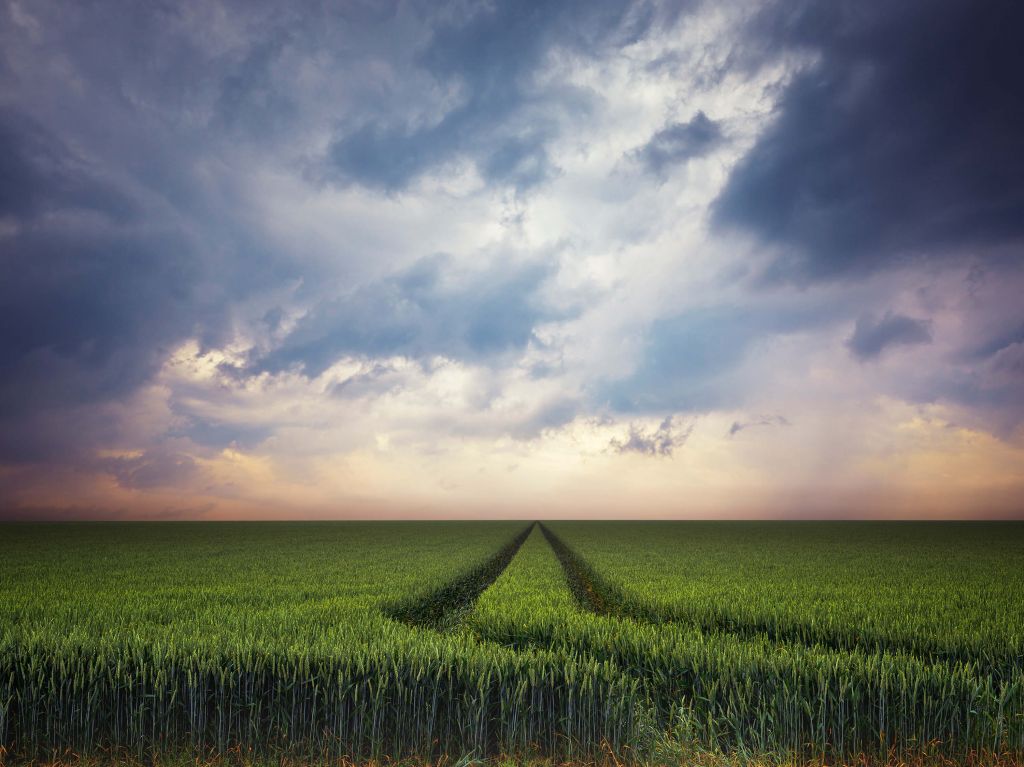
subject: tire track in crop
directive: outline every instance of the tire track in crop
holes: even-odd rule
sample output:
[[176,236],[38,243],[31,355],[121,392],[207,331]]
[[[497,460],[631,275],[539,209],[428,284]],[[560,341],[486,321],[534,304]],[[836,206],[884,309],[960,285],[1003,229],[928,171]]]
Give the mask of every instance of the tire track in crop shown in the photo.
[[620,593],[601,577],[578,555],[574,551],[543,524],[539,524],[541,531],[561,564],[570,590],[580,605],[591,612],[612,617],[637,617],[625,609],[624,599]]
[[[716,615],[668,616],[655,606],[628,596],[619,588],[605,580],[582,556],[573,550],[543,523],[539,523],[542,531],[562,565],[569,588],[580,606],[594,613],[656,626],[676,624],[691,626],[706,634],[726,634],[742,639],[764,638],[779,645],[821,649],[836,652],[857,652],[869,655],[879,653],[907,655],[929,664],[960,665],[971,659],[965,650],[951,650],[935,647],[925,647],[887,637],[859,634],[852,636],[830,636],[824,633],[814,637],[805,636],[800,626],[780,626],[773,623],[738,620],[724,612]],[[974,658],[976,673],[980,676],[990,676],[996,681],[1004,681],[1016,674],[1020,664],[1014,658]]]
[[[593,567],[545,525],[540,524],[541,530],[563,567],[569,587],[581,607],[598,615],[635,621],[655,625],[661,625],[678,622],[662,614],[654,607],[634,599],[627,599],[621,591],[597,573]],[[703,631],[735,635],[742,638],[764,636],[776,642],[810,647],[816,645],[839,651],[871,648],[842,646],[837,642],[809,641],[802,637],[785,634],[767,625],[731,621],[723,617],[714,621],[694,619],[687,622]]]
[[409,625],[443,631],[454,629],[465,614],[471,611],[480,594],[496,580],[510,563],[537,523],[533,522],[478,567],[431,592],[385,607],[383,612],[393,619]]
[[[482,631],[479,638],[498,642],[517,651],[547,651],[563,657],[603,664],[609,673],[635,682],[643,709],[655,731],[667,731],[683,721],[684,727],[712,727],[703,736],[719,743],[722,737],[740,744],[776,716],[779,693],[795,705],[794,689],[808,692],[807,700],[839,702],[834,710],[806,709],[796,715],[804,732],[794,743],[806,744],[819,733],[845,732],[843,706],[862,706],[862,715],[875,722],[873,710],[843,690],[845,684],[861,684],[882,698],[909,694],[913,708],[948,699],[959,701],[961,714],[970,699],[1012,699],[1014,687],[1000,688],[998,680],[983,674],[966,680],[951,664],[937,663],[929,668],[912,662],[906,669],[901,658],[868,658],[860,648],[838,650],[819,643],[790,641],[761,633],[752,653],[718,651],[712,635],[707,643],[685,638],[689,630],[712,634],[701,622],[676,619],[657,612],[657,605],[637,599],[601,576],[589,563],[542,523],[537,524],[565,574],[565,583],[580,607],[600,619],[560,621],[544,615],[493,635]],[[897,676],[892,668],[908,671],[909,687],[887,688]],[[721,638],[728,634],[743,642],[757,632],[717,632]],[[884,720],[876,732],[897,732],[890,720]],[[818,742],[828,749],[833,735],[823,734]],[[772,654],[773,642],[792,651]],[[665,628],[668,634],[650,631],[648,627]],[[763,695],[759,691],[763,682],[770,691]],[[672,643],[678,627],[680,644]],[[716,730],[719,722],[726,723],[725,730]]]
[[[655,606],[625,595],[618,587],[606,580],[581,556],[542,523],[538,525],[562,565],[570,589],[581,607],[598,615],[656,625],[678,623],[692,626],[706,633],[728,634],[743,639],[765,638],[780,645],[817,648],[840,653],[858,652],[870,655],[879,653],[907,655],[927,663],[941,663],[957,665],[965,661],[962,653],[925,648],[887,638],[858,635],[853,639],[825,634],[814,637],[804,636],[799,626],[789,627],[766,623],[736,620],[725,614],[692,618],[667,616]],[[1008,664],[1002,659],[986,659],[977,662],[976,671],[981,676],[990,676],[996,681],[1001,681],[1015,673],[1013,663]]]

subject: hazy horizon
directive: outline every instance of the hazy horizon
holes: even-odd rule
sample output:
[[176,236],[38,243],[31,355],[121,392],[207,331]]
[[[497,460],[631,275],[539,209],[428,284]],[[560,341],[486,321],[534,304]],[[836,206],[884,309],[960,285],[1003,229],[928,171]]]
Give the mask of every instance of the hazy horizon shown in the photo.
[[845,2],[397,2],[293,5],[222,0],[170,4],[6,0],[0,17],[0,520],[67,519],[785,518],[1024,519],[1024,50],[1018,40],[1024,5],[950,0],[888,4]]

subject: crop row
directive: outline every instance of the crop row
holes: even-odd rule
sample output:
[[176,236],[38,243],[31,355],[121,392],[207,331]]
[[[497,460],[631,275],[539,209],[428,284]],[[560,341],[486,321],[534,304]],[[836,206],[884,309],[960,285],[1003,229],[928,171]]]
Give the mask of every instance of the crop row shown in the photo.
[[[537,754],[558,759],[645,759],[679,743],[720,751],[839,756],[918,753],[925,747],[952,757],[974,751],[1024,753],[1024,679],[1012,664],[993,674],[978,662],[853,642],[848,648],[750,630],[723,631],[665,610],[670,594],[621,577],[612,557],[573,527],[517,525],[325,526],[311,532],[293,527],[130,527],[120,536],[87,528],[80,539],[61,530],[13,531],[24,539],[0,577],[0,747],[22,757],[127,749],[141,759],[177,753],[208,756],[238,749],[269,757],[438,760],[466,755]],[[623,535],[617,540],[639,559],[656,549]]]
[[969,664],[980,674],[1009,680],[1024,669],[1024,529],[1021,525],[733,523],[701,524],[559,523],[550,527],[587,562],[585,578],[595,593],[584,598],[600,600],[597,611],[654,623],[668,622],[747,637],[767,636],[775,641],[867,652],[904,652],[925,660]]
[[512,560],[534,528],[532,523],[482,563],[439,587],[422,594],[414,594],[384,608],[385,613],[395,619],[412,625],[441,630],[454,628],[479,597],[500,575]]
[[[621,752],[637,739],[638,721],[631,684],[604,664],[588,661],[568,663],[555,654],[520,654],[490,645],[414,635],[382,638],[372,646],[344,648],[332,653],[294,652],[279,656],[259,653],[191,654],[154,652],[147,645],[121,646],[104,653],[96,648],[66,646],[57,656],[33,645],[2,649],[3,680],[0,684],[0,740],[10,753],[40,757],[114,749],[135,752],[140,759],[155,754],[222,753],[239,748],[260,755],[370,759],[536,751],[566,757],[594,753],[603,741]],[[563,694],[569,688],[578,691],[587,704]]]
[[640,697],[659,736],[686,740],[710,749],[843,755],[866,753],[912,753],[934,743],[945,753],[965,753],[973,749],[1024,749],[1024,692],[1020,675],[1006,681],[979,675],[970,666],[928,661],[902,653],[839,651],[799,645],[780,645],[766,637],[744,638],[670,624],[617,617],[621,607],[592,570],[548,530],[544,531],[566,570],[538,535],[528,541],[502,577],[483,595],[467,625],[482,639],[521,649],[542,648],[568,659],[584,657],[610,664],[625,678],[638,681]]
[[[8,755],[50,758],[70,753],[129,751],[141,759],[179,753],[201,755],[240,750],[266,756],[439,759],[446,756],[536,752],[570,759],[611,750],[623,755],[640,737],[642,711],[637,709],[636,684],[605,663],[544,652],[523,653],[458,632],[437,631],[431,626],[449,626],[513,555],[527,533],[519,524],[453,537],[450,529],[419,528],[395,549],[425,570],[428,590],[416,589],[406,563],[387,561],[380,546],[364,552],[358,526],[349,531],[355,542],[333,541],[347,556],[348,569],[338,573],[335,583],[349,591],[334,600],[326,593],[321,569],[342,558],[337,552],[325,558],[263,547],[269,576],[217,540],[195,543],[221,565],[220,574],[195,574],[169,557],[152,562],[158,574],[133,563],[138,580],[152,580],[151,587],[118,589],[104,572],[92,572],[92,583],[110,591],[92,595],[83,608],[55,598],[61,581],[51,572],[28,582],[23,574],[11,576],[0,593],[0,659],[0,745]],[[161,589],[194,578],[195,592],[162,594]],[[503,530],[514,535],[477,558]],[[411,625],[386,617],[389,610],[411,621]],[[117,566],[120,555],[98,565]],[[87,572],[92,564],[75,561]]]

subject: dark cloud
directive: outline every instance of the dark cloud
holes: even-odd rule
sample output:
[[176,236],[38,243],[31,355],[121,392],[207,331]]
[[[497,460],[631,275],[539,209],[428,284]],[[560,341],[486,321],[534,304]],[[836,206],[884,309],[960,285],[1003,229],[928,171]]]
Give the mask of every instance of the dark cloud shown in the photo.
[[159,372],[169,353],[186,339],[196,338],[202,346],[218,346],[232,333],[231,304],[286,278],[295,267],[269,253],[237,207],[218,136],[206,131],[211,97],[234,64],[204,50],[187,17],[195,9],[96,3],[74,7],[42,1],[20,10],[0,9],[0,42],[4,50],[3,103],[0,107],[0,261],[5,273],[0,285],[0,462],[82,462],[99,446],[119,445],[119,424],[108,408],[128,401]]
[[630,425],[629,436],[624,442],[613,438],[608,446],[616,453],[636,453],[652,456],[671,456],[676,448],[683,447],[693,430],[695,424],[691,423],[678,427],[675,422],[675,417],[670,415],[663,420],[656,430],[646,431],[635,425]]
[[229,423],[221,422],[209,416],[204,418],[179,417],[176,422],[166,433],[167,438],[185,438],[199,446],[217,448],[232,446],[245,449],[252,449],[273,434],[273,427],[248,423]]
[[198,465],[190,455],[159,449],[151,449],[138,456],[102,459],[100,467],[113,476],[120,486],[130,489],[149,489],[163,487],[185,487],[201,474]]
[[545,144],[557,132],[550,116],[539,116],[527,125],[515,125],[513,121],[506,121],[502,127],[493,129],[487,126],[493,115],[465,118],[456,113],[435,127],[412,132],[368,124],[332,144],[327,162],[327,177],[342,180],[352,180],[369,187],[390,191],[400,190],[419,175],[465,153],[473,156],[484,179],[491,183],[504,184],[523,190],[541,183],[556,172],[549,159]]
[[332,143],[327,155],[327,175],[390,191],[398,190],[423,173],[460,157],[470,158],[489,183],[509,185],[521,190],[537,185],[556,172],[545,145],[559,133],[559,114],[588,110],[589,98],[583,91],[542,85],[536,82],[548,56],[556,48],[591,57],[635,41],[660,17],[648,3],[575,0],[569,2],[500,0],[495,3],[452,14],[451,20],[439,26],[418,61],[439,82],[458,87],[462,99],[434,124],[411,126],[389,117],[352,127]]
[[400,390],[403,386],[405,378],[395,366],[384,363],[373,363],[369,370],[351,376],[334,385],[331,390],[332,396],[342,399],[356,399],[369,396],[376,396]]
[[173,229],[151,226],[141,208],[116,184],[30,118],[8,110],[0,114],[1,164],[13,174],[0,180],[1,216],[12,228],[0,241],[0,256],[6,276],[0,288],[0,458],[22,460],[66,453],[89,438],[83,433],[54,434],[53,425],[59,412],[67,425],[99,424],[75,408],[124,398],[152,377],[172,345],[204,325],[216,326],[222,310],[195,295],[205,267],[186,237]]
[[[544,145],[554,130],[550,108],[583,109],[587,100],[577,92],[549,93],[538,101],[528,81],[554,45],[617,44],[629,38],[632,12],[623,7],[537,8],[506,4],[464,15],[431,5],[415,11],[431,36],[410,27],[395,5],[292,13],[261,2],[154,8],[103,3],[70,8],[41,1],[15,18],[9,7],[0,12],[4,98],[0,111],[0,256],[6,277],[0,284],[0,461],[81,461],[98,446],[119,444],[118,425],[103,408],[126,400],[154,379],[170,352],[186,339],[197,338],[201,348],[220,346],[235,332],[233,307],[251,295],[302,277],[312,310],[281,346],[253,363],[271,370],[298,364],[308,371],[321,371],[343,353],[484,358],[526,346],[538,321],[566,314],[544,306],[536,294],[551,269],[547,265],[487,267],[465,284],[450,284],[444,263],[428,259],[397,277],[341,291],[344,297],[325,300],[319,290],[330,270],[272,250],[253,230],[232,154],[238,146],[259,147],[254,157],[275,156],[284,142],[318,127],[319,114],[302,100],[298,77],[323,66],[339,82],[358,79],[365,60],[389,62],[400,74],[412,59],[435,78],[462,84],[469,100],[437,130],[393,144],[386,121],[355,134],[350,161],[382,169],[384,186],[399,184],[430,164],[470,149],[485,178],[527,188],[553,172]],[[202,445],[259,443],[269,431],[179,417],[168,436],[187,436]],[[357,83],[349,113],[357,120],[388,112],[378,92]],[[265,324],[279,337],[282,311],[270,308]],[[57,63],[75,72],[73,80],[53,74]],[[425,160],[416,155],[417,140],[424,142]]]
[[[1024,343],[1024,324],[1011,325],[989,336],[972,340],[968,348],[964,350],[961,356],[965,362],[974,362],[989,358],[1006,348],[1016,344]],[[1006,314],[1017,312],[1011,309]]]
[[661,176],[671,167],[707,153],[721,144],[724,138],[721,125],[707,117],[701,110],[688,122],[672,124],[655,133],[644,146],[635,151],[635,155],[655,174]]
[[[3,378],[4,405],[11,408],[52,397],[62,402],[85,401],[102,395],[123,393],[148,376],[166,353],[166,345],[186,333],[197,320],[191,294],[200,268],[194,256],[174,240],[117,233],[89,236],[84,232],[40,233],[30,230],[9,239],[0,248],[6,266],[15,277],[0,286],[0,324],[4,329],[0,342],[0,358],[5,374]],[[76,381],[67,380],[70,365],[93,371]],[[45,381],[42,373],[54,373],[53,380]]]
[[[42,0],[20,10],[0,9],[0,71],[5,93],[0,109],[0,256],[6,277],[0,284],[0,461],[83,462],[99,446],[122,446],[119,424],[106,408],[128,401],[155,378],[171,351],[187,339],[197,339],[201,349],[219,347],[237,331],[233,308],[253,295],[301,278],[310,312],[279,346],[253,360],[254,370],[299,366],[314,375],[345,354],[447,355],[479,361],[526,347],[538,322],[574,313],[545,305],[538,295],[553,266],[487,266],[460,282],[450,280],[445,261],[429,259],[393,278],[325,293],[335,270],[275,250],[253,229],[244,160],[302,164],[294,145],[333,128],[342,130],[331,146],[332,169],[370,185],[394,189],[436,164],[467,156],[488,181],[526,189],[556,173],[546,147],[565,115],[588,110],[591,97],[581,90],[539,82],[549,55],[557,49],[594,56],[633,41],[657,20],[645,4],[503,2],[475,9],[430,4],[404,9],[393,3],[288,9],[262,2],[156,6],[98,3],[71,7]],[[200,445],[257,444],[269,434],[268,428],[236,426],[179,413],[166,437],[187,437]],[[429,80],[458,97],[439,123],[405,124],[394,116],[418,84]],[[338,397],[390,383],[369,376],[338,389]],[[265,324],[277,339],[282,333],[280,308],[269,308]],[[365,77],[373,66],[393,77]],[[347,101],[332,111],[330,101],[340,93]],[[540,420],[558,422],[558,407]]]
[[234,269],[210,252],[225,253],[222,243],[209,239],[200,245],[195,235],[205,224],[157,199],[116,165],[103,165],[87,152],[82,138],[64,139],[32,117],[10,108],[0,112],[0,164],[11,173],[0,178],[0,221],[7,228],[0,240],[0,259],[6,276],[0,283],[0,460],[7,462],[83,461],[99,445],[118,445],[120,425],[106,408],[129,400],[139,388],[151,382],[170,352],[188,337],[216,346],[230,331],[228,297],[241,296],[263,276],[260,250],[249,250],[250,268],[216,287],[221,274]]
[[101,172],[72,151],[35,119],[8,107],[0,109],[0,218],[15,218],[23,223],[59,211],[73,210],[83,213],[93,213],[121,221],[130,217],[136,210],[127,196],[95,177]]
[[783,416],[779,415],[770,416],[758,416],[746,421],[734,421],[728,432],[728,436],[732,437],[739,432],[752,427],[758,427],[763,426],[767,427],[776,426],[789,426],[791,422]]
[[749,56],[775,56],[779,50],[799,50],[819,56],[821,61],[796,77],[781,95],[775,120],[735,169],[715,205],[713,220],[719,229],[736,228],[749,231],[781,253],[768,274],[776,278],[807,280],[859,274],[907,259],[943,257],[969,247],[991,257],[1020,259],[1024,224],[1024,56],[1018,33],[1024,24],[1024,4],[1001,0],[980,6],[968,0],[948,0],[866,4],[852,1],[831,3],[777,3],[758,15],[745,43]]
[[[319,304],[273,351],[252,363],[254,370],[278,371],[298,365],[309,377],[316,377],[344,355],[386,356],[399,355],[422,359],[437,355],[480,361],[512,351],[521,351],[533,338],[534,328],[539,322],[571,316],[572,309],[548,307],[538,293],[554,267],[549,263],[534,263],[516,266],[498,264],[468,275],[456,274],[448,257],[440,255],[422,259],[410,268],[398,274],[356,290],[340,298]],[[365,377],[352,386],[367,384]],[[336,393],[343,396],[344,387]]]
[[509,184],[520,190],[528,189],[545,181],[556,172],[550,160],[544,144],[548,136],[543,131],[532,135],[528,134],[518,137],[512,137],[502,143],[482,162],[481,169],[485,178],[491,181]]
[[1024,380],[1024,343],[1016,342],[1002,348],[993,355],[991,362],[992,372],[997,376],[1004,376],[1008,379],[1019,381]]
[[889,312],[879,318],[870,313],[861,315],[856,322],[854,332],[845,344],[854,356],[863,361],[877,358],[889,347],[927,344],[932,342],[931,322]]

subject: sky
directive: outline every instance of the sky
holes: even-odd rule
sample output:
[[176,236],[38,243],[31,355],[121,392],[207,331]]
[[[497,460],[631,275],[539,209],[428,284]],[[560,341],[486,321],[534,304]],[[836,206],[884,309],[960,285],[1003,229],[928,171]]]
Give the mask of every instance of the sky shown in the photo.
[[263,2],[256,0],[156,2],[5,0],[0,17],[0,517],[7,519],[234,519],[494,517],[737,518],[1021,518],[1024,514],[1024,26],[1024,6],[1012,0],[705,2],[566,0]]

